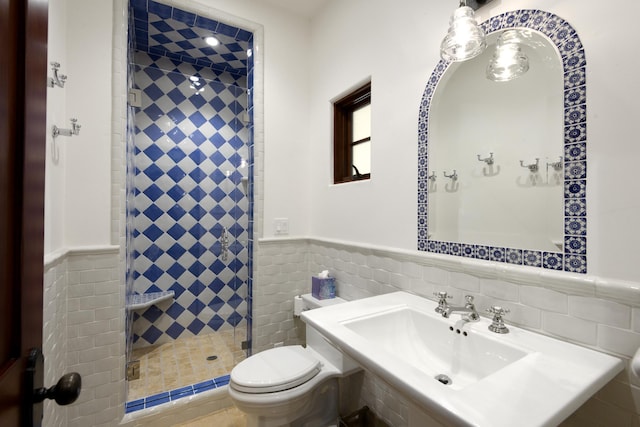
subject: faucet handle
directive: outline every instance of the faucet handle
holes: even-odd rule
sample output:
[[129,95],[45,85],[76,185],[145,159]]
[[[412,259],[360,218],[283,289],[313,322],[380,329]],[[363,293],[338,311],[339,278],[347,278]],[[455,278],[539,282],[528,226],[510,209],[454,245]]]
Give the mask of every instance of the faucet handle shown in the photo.
[[504,315],[510,312],[510,310],[506,308],[499,306],[492,306],[486,310],[489,314],[493,314],[493,320],[492,324],[488,326],[489,330],[496,333],[503,334],[508,333],[509,329],[504,325],[503,315]]
[[450,299],[453,297],[449,295],[448,294],[446,291],[438,291],[440,292],[435,292],[432,294],[440,299]]
[[435,312],[441,314],[446,310],[448,306],[447,299],[451,299],[452,297],[445,291],[440,291],[438,292],[434,292],[434,296],[438,297],[438,305],[435,309]]
[[499,316],[501,316],[510,312],[509,308],[504,308],[500,306],[492,306],[486,310],[488,313],[493,314]]

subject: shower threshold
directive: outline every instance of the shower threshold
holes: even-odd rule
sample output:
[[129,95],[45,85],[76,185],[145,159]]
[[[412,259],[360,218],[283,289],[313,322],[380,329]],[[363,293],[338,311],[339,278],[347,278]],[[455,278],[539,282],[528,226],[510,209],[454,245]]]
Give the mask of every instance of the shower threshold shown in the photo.
[[130,413],[149,408],[165,403],[198,394],[210,390],[226,386],[229,382],[230,375],[225,375],[191,385],[160,393],[134,400],[126,402],[125,413]]

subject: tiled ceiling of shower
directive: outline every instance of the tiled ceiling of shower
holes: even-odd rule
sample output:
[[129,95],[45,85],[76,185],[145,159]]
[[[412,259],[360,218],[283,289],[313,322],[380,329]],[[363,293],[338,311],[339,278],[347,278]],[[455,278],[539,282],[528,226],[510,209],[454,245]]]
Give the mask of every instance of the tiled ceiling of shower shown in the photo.
[[[170,59],[237,75],[247,76],[247,54],[252,36],[250,32],[189,12],[151,0],[131,0],[131,9],[134,22],[134,40],[136,49],[151,54],[168,57]],[[210,46],[204,41],[205,37],[214,35],[221,43],[215,47]]]

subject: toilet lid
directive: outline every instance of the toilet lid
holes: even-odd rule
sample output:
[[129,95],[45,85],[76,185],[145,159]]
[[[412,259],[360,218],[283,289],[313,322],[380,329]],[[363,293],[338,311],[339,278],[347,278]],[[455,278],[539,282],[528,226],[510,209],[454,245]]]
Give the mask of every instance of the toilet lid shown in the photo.
[[234,367],[230,375],[231,386],[238,391],[249,393],[266,393],[280,391],[295,387],[308,381],[320,371],[321,363],[300,345],[295,346],[285,346],[267,350],[247,358]]

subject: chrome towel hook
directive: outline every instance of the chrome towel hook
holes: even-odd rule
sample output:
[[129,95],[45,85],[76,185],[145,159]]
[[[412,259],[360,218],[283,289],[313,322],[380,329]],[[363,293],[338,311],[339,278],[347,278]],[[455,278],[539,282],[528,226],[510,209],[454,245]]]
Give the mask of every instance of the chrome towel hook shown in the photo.
[[66,129],[58,128],[58,127],[54,125],[52,130],[52,134],[53,138],[55,138],[60,135],[65,136],[79,135],[79,133],[81,126],[77,124],[77,119],[73,118],[71,119],[70,119],[72,127],[71,129]]
[[536,162],[531,164],[525,165],[524,165],[522,160],[520,160],[520,165],[523,167],[528,168],[531,173],[535,173],[538,172],[539,168],[539,158],[536,158]]
[[62,74],[58,74],[59,68],[60,68],[60,64],[56,62],[51,62],[51,68],[53,72],[53,77],[48,77],[48,86],[51,87],[60,86],[58,87],[64,88],[65,83],[68,76]]
[[493,165],[494,161],[493,154],[494,153],[490,152],[490,156],[485,158],[481,158],[479,153],[477,156],[478,160],[481,161],[485,162],[488,166]]
[[559,156],[559,161],[555,162],[547,162],[547,170],[550,166],[551,167],[555,170],[554,171],[558,172],[562,171],[563,165],[563,157],[561,156]]
[[446,178],[450,178],[452,181],[456,181],[458,178],[457,174],[455,169],[454,169],[452,174],[448,175],[444,171],[443,173]]

